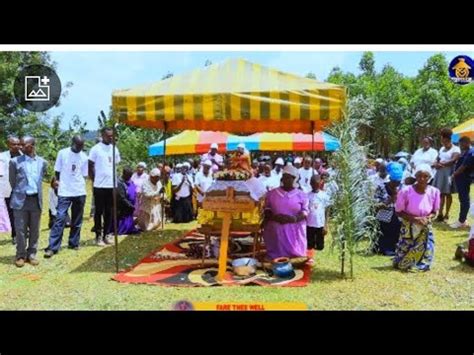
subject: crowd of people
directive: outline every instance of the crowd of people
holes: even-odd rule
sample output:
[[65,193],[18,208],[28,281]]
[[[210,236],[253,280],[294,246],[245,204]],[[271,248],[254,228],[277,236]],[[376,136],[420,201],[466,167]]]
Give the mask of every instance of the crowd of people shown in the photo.
[[[398,155],[391,159],[379,158],[369,163],[368,172],[375,191],[375,197],[377,204],[377,219],[380,225],[380,238],[374,248],[376,252],[393,257],[394,266],[403,270],[414,270],[427,271],[432,267],[435,243],[434,239],[433,222],[448,223],[451,229],[455,229],[468,227],[467,218],[470,206],[470,186],[474,172],[474,152],[469,137],[460,137],[459,146],[452,143],[452,130],[443,128],[440,133],[442,145],[439,150],[433,148],[433,139],[425,136],[421,141],[421,146],[408,160],[406,154]],[[458,192],[460,208],[459,215],[454,222],[449,223],[453,192]],[[474,263],[472,246],[474,243],[469,242],[469,248],[465,251],[461,246],[457,252],[457,258],[465,258],[468,263]],[[469,240],[474,239],[474,225],[469,235]]]
[[[330,209],[338,189],[334,176],[336,172],[326,160],[309,156],[259,156],[252,161],[244,144],[239,144],[235,155],[220,154],[218,145],[214,142],[208,152],[198,158],[176,163],[160,163],[148,170],[147,163],[141,162],[133,169],[125,166],[116,180],[117,194],[117,231],[121,236],[159,229],[165,221],[175,223],[186,223],[195,219],[206,193],[217,177],[229,170],[239,170],[261,187],[265,193],[263,235],[268,259],[306,257],[310,265],[314,263],[315,251],[324,249],[324,239],[328,232]],[[367,171],[377,205],[377,219],[380,224],[380,237],[373,250],[393,257],[394,266],[403,270],[429,270],[432,264],[434,249],[433,221],[448,221],[452,203],[452,193],[457,190],[460,203],[460,213],[452,228],[465,228],[470,203],[469,191],[474,169],[474,150],[468,137],[461,137],[459,147],[451,142],[452,131],[446,129],[441,132],[442,148],[435,150],[431,137],[425,137],[410,159],[406,156],[395,156],[391,161],[380,158],[369,162]],[[60,251],[65,228],[69,227],[68,248],[79,250],[86,197],[86,178],[91,179],[93,186],[93,209],[95,241],[97,246],[113,245],[113,190],[114,186],[113,161],[118,164],[122,161],[117,146],[113,152],[113,131],[109,128],[103,128],[100,141],[85,154],[83,137],[74,136],[71,145],[59,151],[54,166],[54,175],[49,193],[50,235],[44,257],[50,258]],[[36,154],[34,138],[28,136],[20,139],[11,135],[8,139],[8,151],[0,153],[0,232],[11,231],[12,242],[17,245],[15,264],[20,268],[27,262],[34,266],[39,263],[37,256],[42,204],[42,182],[47,170],[47,162]],[[474,243],[470,242],[468,248],[456,250],[456,257],[472,262]]]

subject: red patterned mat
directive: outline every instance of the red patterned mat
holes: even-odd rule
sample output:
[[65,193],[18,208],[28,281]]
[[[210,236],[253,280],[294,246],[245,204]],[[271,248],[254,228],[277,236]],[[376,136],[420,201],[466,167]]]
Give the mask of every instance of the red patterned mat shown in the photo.
[[[298,287],[306,286],[310,282],[311,268],[306,265],[296,268],[294,277],[285,279],[272,276],[259,268],[254,276],[242,278],[233,275],[230,265],[223,283],[219,284],[215,278],[217,274],[217,260],[207,258],[202,266],[201,259],[189,257],[190,251],[202,249],[204,238],[194,230],[187,233],[184,237],[167,244],[151,253],[129,270],[115,275],[113,279],[119,282],[148,284],[170,286],[187,286],[250,285]],[[229,261],[252,251],[252,238],[247,238],[248,234],[234,234],[231,240]]]

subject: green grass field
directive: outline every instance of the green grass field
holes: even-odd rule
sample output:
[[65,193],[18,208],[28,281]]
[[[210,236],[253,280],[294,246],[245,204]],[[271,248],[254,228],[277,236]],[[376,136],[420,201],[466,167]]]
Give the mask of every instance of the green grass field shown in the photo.
[[[272,302],[305,302],[312,310],[474,310],[474,269],[452,259],[457,244],[468,238],[468,230],[451,230],[445,225],[435,224],[436,251],[434,267],[429,273],[402,273],[391,268],[390,258],[379,256],[357,256],[355,260],[355,276],[353,280],[340,278],[338,256],[327,249],[317,255],[310,286],[302,288],[267,288],[255,286],[238,287],[174,288],[156,286],[122,284],[111,280],[115,270],[113,245],[102,249],[93,244],[94,235],[90,232],[93,219],[85,218],[80,251],[65,249],[51,259],[43,259],[43,250],[47,245],[48,236],[47,223],[47,199],[43,215],[39,257],[40,265],[35,267],[28,264],[20,269],[13,264],[15,251],[8,234],[0,234],[0,309],[5,310],[168,310],[177,300],[239,302],[247,301]],[[168,225],[163,233],[148,233],[135,237],[120,237],[120,268],[128,268],[157,247],[176,238],[194,227],[194,223],[183,225]],[[454,196],[452,216],[456,216],[458,211],[457,196]],[[90,197],[85,208],[87,217],[90,210]]]

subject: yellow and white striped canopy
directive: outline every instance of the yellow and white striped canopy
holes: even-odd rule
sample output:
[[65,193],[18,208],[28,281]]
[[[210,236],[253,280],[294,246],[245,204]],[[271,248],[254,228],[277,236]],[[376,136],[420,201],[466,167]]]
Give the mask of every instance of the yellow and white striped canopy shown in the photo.
[[175,76],[161,81],[124,90],[115,90],[112,95],[113,112],[122,123],[142,127],[163,129],[172,130],[207,130],[248,133],[259,132],[299,132],[306,133],[323,129],[334,121],[341,119],[344,115],[346,92],[344,87],[285,73],[240,59],[232,59],[221,63],[197,69],[187,74]]

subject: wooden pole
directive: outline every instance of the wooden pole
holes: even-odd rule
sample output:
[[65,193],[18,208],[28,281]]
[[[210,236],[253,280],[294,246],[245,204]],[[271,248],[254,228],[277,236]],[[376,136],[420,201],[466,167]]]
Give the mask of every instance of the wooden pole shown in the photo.
[[315,157],[314,146],[314,121],[311,121],[311,128],[312,146],[312,170],[313,174],[311,175],[315,175],[314,164]]
[[[168,122],[164,121],[164,126],[163,135],[164,139],[163,150],[163,168],[166,164],[166,139],[167,127],[167,123]],[[165,211],[164,205],[163,201],[161,205],[162,207],[162,217],[161,215],[162,221],[162,230],[164,229]],[[166,195],[166,186],[165,189],[165,194],[163,195]],[[169,201],[170,203],[172,202],[170,201]]]
[[219,282],[223,282],[227,268],[227,260],[228,246],[230,230],[230,226],[232,218],[232,212],[223,212],[223,219],[221,233],[220,245],[219,258],[219,262],[217,280]]
[[[117,273],[119,272],[119,268],[118,253],[119,253],[118,246],[118,237],[117,214],[117,189],[116,166],[116,129],[118,125],[113,118],[112,137],[112,166],[113,172],[112,170],[113,176],[113,217],[112,215],[113,221],[114,239],[115,261],[115,268]],[[105,121],[106,117],[105,114],[101,110],[101,114]]]

